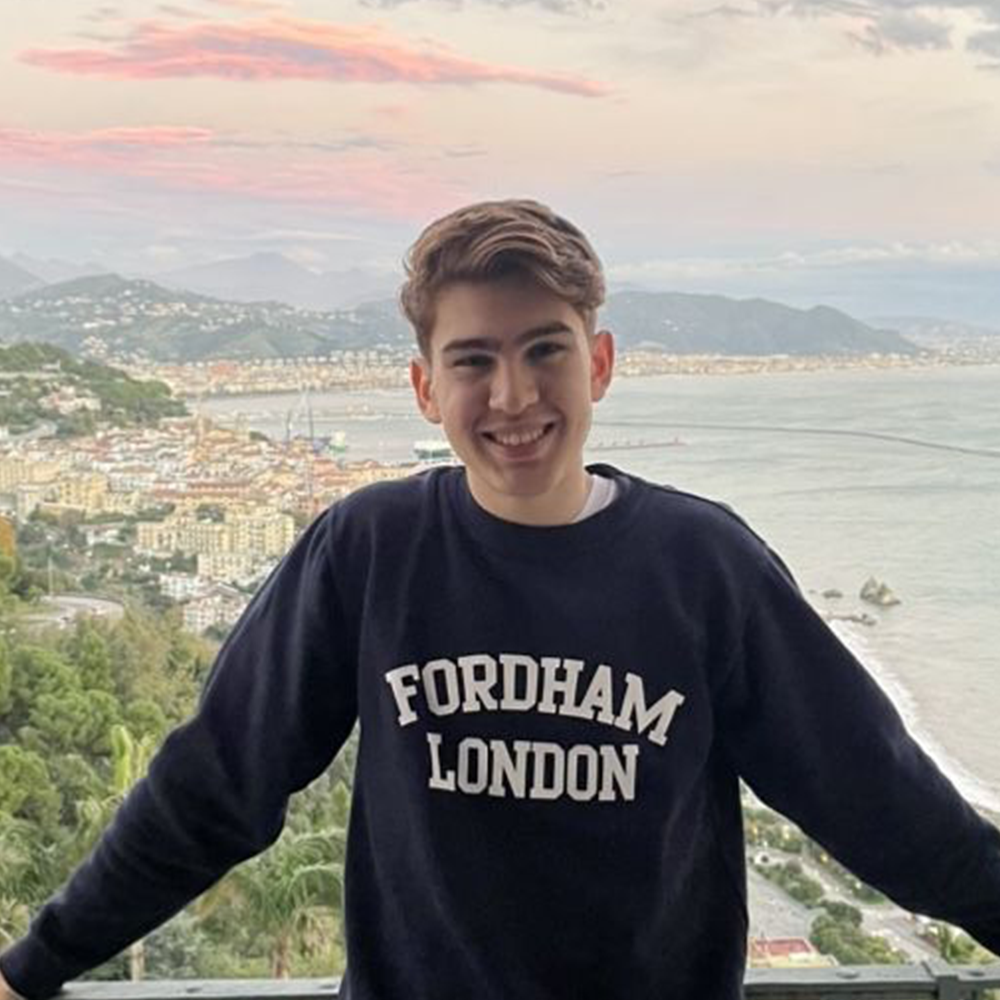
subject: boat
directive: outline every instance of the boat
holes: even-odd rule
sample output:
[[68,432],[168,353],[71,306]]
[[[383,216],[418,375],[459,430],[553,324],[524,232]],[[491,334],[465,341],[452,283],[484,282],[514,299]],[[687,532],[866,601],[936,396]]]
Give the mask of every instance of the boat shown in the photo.
[[419,462],[449,462],[455,459],[454,451],[446,440],[438,439],[425,439],[414,442],[413,451]]

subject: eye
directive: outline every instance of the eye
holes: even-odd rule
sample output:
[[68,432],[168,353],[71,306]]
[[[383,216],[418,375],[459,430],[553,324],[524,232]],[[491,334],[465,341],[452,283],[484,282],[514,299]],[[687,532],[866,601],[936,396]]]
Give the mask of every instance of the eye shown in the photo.
[[534,344],[529,348],[528,355],[531,360],[544,360],[555,356],[566,351],[566,346],[562,343],[555,340],[543,340]]
[[484,368],[490,365],[492,360],[489,354],[467,354],[455,357],[452,362],[452,367],[459,368]]

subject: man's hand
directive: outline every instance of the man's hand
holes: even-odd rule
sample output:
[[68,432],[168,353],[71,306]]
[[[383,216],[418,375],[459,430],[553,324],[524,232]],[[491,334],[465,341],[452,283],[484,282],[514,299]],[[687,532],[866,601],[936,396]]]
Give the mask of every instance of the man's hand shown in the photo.
[[7,983],[3,975],[2,971],[0,971],[0,1000],[22,1000]]

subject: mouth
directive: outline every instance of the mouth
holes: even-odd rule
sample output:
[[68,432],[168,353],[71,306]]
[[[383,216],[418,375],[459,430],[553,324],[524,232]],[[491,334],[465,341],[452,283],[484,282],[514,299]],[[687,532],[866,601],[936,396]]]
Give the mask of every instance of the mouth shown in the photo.
[[504,429],[500,428],[482,432],[483,437],[506,450],[517,452],[521,451],[526,452],[531,450],[537,444],[550,434],[557,424],[553,421],[529,427]]

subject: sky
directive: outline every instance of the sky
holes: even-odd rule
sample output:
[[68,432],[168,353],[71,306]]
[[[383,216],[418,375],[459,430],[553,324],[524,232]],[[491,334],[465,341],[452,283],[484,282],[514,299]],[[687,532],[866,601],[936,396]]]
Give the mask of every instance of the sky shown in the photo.
[[585,228],[606,265],[612,285],[771,298],[799,306],[827,303],[859,315],[935,315],[1000,326],[1000,0],[340,0],[202,0],[102,2],[0,0],[0,253],[94,263],[103,269],[152,274],[227,257],[274,250],[314,270],[394,269],[424,224],[448,210],[478,199],[526,196],[544,201]]

